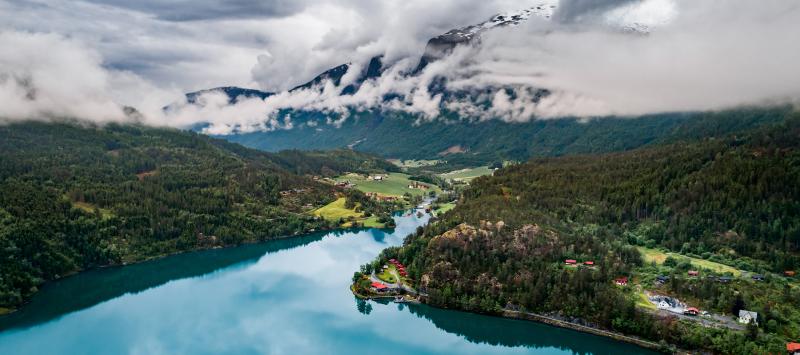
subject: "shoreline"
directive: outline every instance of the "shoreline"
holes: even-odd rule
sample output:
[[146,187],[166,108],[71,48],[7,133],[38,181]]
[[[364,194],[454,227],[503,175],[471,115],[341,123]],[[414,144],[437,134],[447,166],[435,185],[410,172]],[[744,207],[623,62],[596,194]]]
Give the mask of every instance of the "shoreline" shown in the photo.
[[[590,334],[638,346],[642,348],[659,352],[664,353],[664,347],[659,343],[611,331],[591,327],[550,317],[538,314],[508,310],[503,310],[503,312],[498,314],[491,314],[472,312],[460,309],[453,309],[437,307],[421,301],[418,297],[416,304],[420,304],[441,309],[458,311],[497,317],[535,322],[559,328],[568,329],[586,334]],[[367,300],[373,300],[390,298],[394,299],[395,295],[387,296],[369,296],[358,293],[355,289],[354,284],[351,284],[350,289],[354,296],[360,299]],[[678,349],[676,353],[680,354],[689,353]]]

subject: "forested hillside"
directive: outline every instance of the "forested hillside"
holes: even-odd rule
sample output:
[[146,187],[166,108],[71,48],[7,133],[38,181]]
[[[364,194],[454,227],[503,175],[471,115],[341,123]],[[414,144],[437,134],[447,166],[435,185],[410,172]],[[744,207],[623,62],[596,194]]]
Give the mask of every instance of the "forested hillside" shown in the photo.
[[348,147],[389,158],[410,159],[444,159],[454,166],[477,166],[504,160],[524,161],[532,157],[546,157],[567,155],[624,151],[644,146],[668,143],[683,140],[725,135],[762,125],[783,121],[791,111],[790,107],[741,109],[717,113],[686,113],[653,115],[634,118],[604,118],[585,121],[576,119],[536,120],[518,123],[509,123],[497,119],[474,122],[454,116],[444,116],[432,121],[400,112],[354,112],[338,126],[324,123],[330,118],[319,113],[296,112],[291,115],[294,128],[220,137],[254,148],[270,151],[289,149],[327,149]]
[[[662,246],[695,258],[724,263],[739,269],[779,275],[800,265],[800,118],[797,114],[777,127],[762,128],[740,135],[610,154],[540,159],[496,171],[493,177],[478,177],[462,195],[457,207],[407,239],[403,248],[389,248],[370,267],[375,268],[395,257],[408,267],[409,273],[432,305],[498,314],[510,309],[542,313],[693,349],[705,349],[720,353],[779,353],[786,342],[800,336],[800,294],[790,279],[771,277],[767,283],[740,279],[729,285],[718,283],[715,278],[684,279],[690,264],[662,266],[645,264],[636,246]],[[656,316],[635,306],[642,289],[615,286],[612,280],[623,275],[652,281],[654,272],[672,274],[675,281],[665,286],[665,292],[693,300],[710,310],[730,314],[746,306],[759,312],[761,324],[744,332],[702,327],[697,323]],[[591,260],[594,266],[572,268],[564,267],[564,259]]]
[[315,153],[307,156],[294,152],[279,154],[265,153],[189,132],[124,125],[110,125],[102,128],[62,123],[20,123],[0,127],[0,283],[0,307],[13,308],[34,292],[42,282],[92,267],[132,262],[181,251],[257,241],[329,227],[328,223],[305,214],[306,210],[323,205],[335,199],[331,187],[297,174],[359,170],[355,162],[368,158],[352,153]]

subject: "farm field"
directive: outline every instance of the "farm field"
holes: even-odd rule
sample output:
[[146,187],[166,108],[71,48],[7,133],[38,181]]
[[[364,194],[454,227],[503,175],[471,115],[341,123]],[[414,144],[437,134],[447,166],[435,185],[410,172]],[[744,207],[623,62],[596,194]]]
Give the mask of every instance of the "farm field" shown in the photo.
[[658,264],[662,264],[667,257],[670,256],[677,259],[687,259],[694,265],[698,267],[708,269],[718,273],[724,273],[729,272],[738,278],[742,273],[740,270],[730,266],[711,261],[698,258],[695,258],[671,252],[664,252],[660,250],[641,247],[637,247],[642,254],[646,263],[649,263],[654,261]]
[[[347,220],[351,218],[355,218],[357,222],[367,228],[384,228],[385,224],[378,222],[377,216],[373,216],[366,218],[363,217],[363,213],[358,213],[351,209],[347,209],[345,206],[346,199],[342,197],[327,205],[315,210],[311,212],[313,215],[318,216],[330,221],[338,221],[341,219]],[[345,222],[341,227],[352,227],[352,222]]]
[[414,189],[407,187],[414,182],[408,179],[409,175],[401,173],[389,173],[387,178],[381,181],[368,180],[366,176],[357,174],[349,174],[338,177],[334,180],[338,182],[349,181],[357,186],[354,187],[361,191],[378,193],[384,195],[401,197],[406,193],[413,195],[423,195],[429,193],[429,191],[441,192],[440,188],[434,185],[426,184],[422,184],[431,187],[428,190]]
[[456,181],[464,181],[468,182],[477,177],[487,175],[491,175],[494,171],[487,166],[473,168],[467,169],[463,169],[446,173],[439,174],[442,178],[455,180]]

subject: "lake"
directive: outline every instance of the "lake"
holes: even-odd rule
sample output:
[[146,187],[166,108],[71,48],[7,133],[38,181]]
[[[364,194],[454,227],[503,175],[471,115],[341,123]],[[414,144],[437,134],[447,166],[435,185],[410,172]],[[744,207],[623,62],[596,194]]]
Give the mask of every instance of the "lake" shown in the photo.
[[428,221],[428,215],[419,218],[412,214],[395,217],[398,227],[392,231],[373,229],[322,233],[233,248],[193,252],[128,266],[89,271],[48,284],[19,312],[0,317],[0,354],[358,354],[483,354],[487,353],[508,354],[590,354],[651,353],[635,346],[596,336],[530,322],[492,317],[424,306],[357,300],[348,289],[354,271],[377,256],[382,249],[402,244],[403,238]]

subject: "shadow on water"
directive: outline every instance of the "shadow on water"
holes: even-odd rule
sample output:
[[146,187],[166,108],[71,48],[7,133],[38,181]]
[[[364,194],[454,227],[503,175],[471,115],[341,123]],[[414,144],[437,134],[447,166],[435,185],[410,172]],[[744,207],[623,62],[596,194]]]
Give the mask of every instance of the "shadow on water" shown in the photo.
[[90,270],[46,284],[41,291],[34,295],[30,302],[17,311],[0,317],[0,331],[31,326],[51,320],[66,314],[88,308],[105,301],[130,293],[137,293],[166,283],[173,280],[201,276],[223,268],[239,264],[243,266],[254,263],[263,255],[307,245],[320,240],[326,235],[341,236],[349,231],[334,231],[317,233],[305,236],[282,239],[230,248],[206,250],[179,254],[160,259],[124,266]]
[[[602,337],[529,321],[495,317],[459,311],[441,309],[424,305],[410,304],[404,305],[399,303],[398,310],[408,309],[412,314],[430,321],[438,328],[449,333],[460,335],[470,342],[496,346],[536,348],[555,348],[577,354],[585,354],[608,355],[621,353],[632,354],[657,354],[633,345],[622,343]],[[574,341],[573,338],[577,338],[582,341]]]

